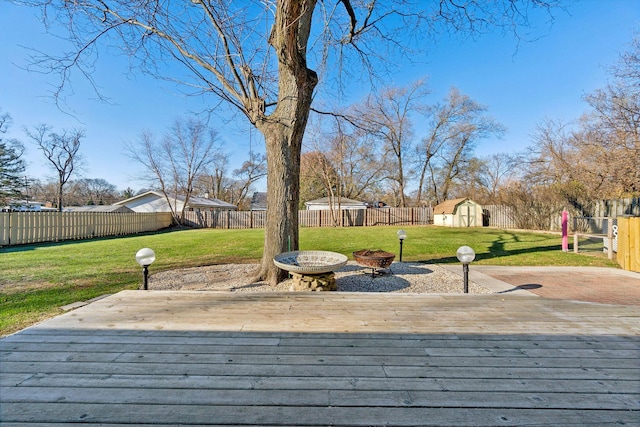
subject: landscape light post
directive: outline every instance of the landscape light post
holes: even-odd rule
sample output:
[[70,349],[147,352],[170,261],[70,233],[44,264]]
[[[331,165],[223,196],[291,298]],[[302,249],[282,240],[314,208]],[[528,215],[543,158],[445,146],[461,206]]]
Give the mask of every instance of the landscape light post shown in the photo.
[[468,285],[469,265],[475,258],[475,252],[471,247],[467,246],[462,246],[458,248],[458,249],[456,254],[457,258],[463,265],[464,293],[468,293]]
[[397,236],[399,240],[400,245],[399,258],[399,262],[402,262],[403,245],[403,241],[406,239],[407,235],[405,231],[401,229],[397,231]]
[[152,249],[148,248],[142,248],[136,253],[135,257],[137,262],[143,269],[143,289],[148,291],[148,267],[154,262],[156,258],[155,253]]

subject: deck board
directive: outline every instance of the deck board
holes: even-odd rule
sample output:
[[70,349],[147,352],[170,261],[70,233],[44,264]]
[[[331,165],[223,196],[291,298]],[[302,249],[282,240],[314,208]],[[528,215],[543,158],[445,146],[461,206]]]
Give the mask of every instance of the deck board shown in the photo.
[[385,425],[639,425],[640,421],[640,307],[604,305],[519,296],[373,295],[331,293],[319,294],[240,294],[208,292],[159,292],[125,291],[0,340],[0,418],[2,426],[82,423],[100,425],[333,425],[356,426]]

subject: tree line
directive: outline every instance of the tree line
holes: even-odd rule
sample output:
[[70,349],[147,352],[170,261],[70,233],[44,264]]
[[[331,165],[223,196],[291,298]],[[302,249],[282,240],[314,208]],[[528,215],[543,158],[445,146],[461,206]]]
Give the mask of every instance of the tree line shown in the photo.
[[[544,119],[534,129],[529,146],[523,152],[501,152],[483,157],[475,155],[475,147],[483,138],[504,136],[505,127],[490,116],[488,108],[453,87],[439,103],[425,103],[430,91],[423,80],[406,87],[388,87],[330,115],[324,115],[309,127],[306,148],[301,161],[301,208],[304,201],[327,196],[382,201],[395,207],[435,205],[451,198],[469,197],[483,204],[499,204],[512,207],[517,223],[524,228],[548,229],[550,214],[567,209],[578,215],[591,216],[598,200],[640,197],[640,37],[636,37],[614,65],[609,68],[610,79],[607,85],[583,96],[586,109],[582,115],[571,121]],[[422,122],[421,134],[416,133],[416,121]]]

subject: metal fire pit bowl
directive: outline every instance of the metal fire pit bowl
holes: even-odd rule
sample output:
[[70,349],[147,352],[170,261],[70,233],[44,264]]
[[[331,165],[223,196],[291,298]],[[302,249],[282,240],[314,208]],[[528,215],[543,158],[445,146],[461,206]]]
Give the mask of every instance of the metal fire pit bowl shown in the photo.
[[388,268],[392,263],[395,257],[395,254],[380,250],[370,250],[364,249],[352,253],[354,258],[359,265],[367,267],[376,268]]
[[354,258],[359,265],[372,269],[372,277],[375,277],[376,270],[389,268],[395,258],[395,254],[390,253],[382,250],[372,250],[365,249],[353,252]]
[[347,263],[348,259],[345,255],[328,251],[293,251],[280,254],[274,257],[274,264],[281,269],[295,273],[306,275],[320,274],[334,271],[343,267]]

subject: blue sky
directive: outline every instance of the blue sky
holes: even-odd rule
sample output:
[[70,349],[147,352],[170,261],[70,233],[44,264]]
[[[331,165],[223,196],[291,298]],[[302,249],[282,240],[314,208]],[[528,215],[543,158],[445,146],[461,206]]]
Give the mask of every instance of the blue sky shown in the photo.
[[[432,103],[441,100],[452,85],[488,107],[490,114],[509,130],[501,140],[485,140],[478,145],[477,155],[520,151],[530,144],[536,124],[547,118],[570,120],[577,118],[587,109],[580,97],[606,84],[608,76],[606,67],[613,65],[640,27],[640,0],[584,0],[570,6],[569,13],[557,12],[555,22],[537,41],[516,43],[513,38],[496,32],[473,39],[443,38],[423,57],[397,74],[395,85],[400,86],[426,76],[433,95],[426,101]],[[106,179],[121,189],[132,187],[135,191],[145,185],[136,179],[140,175],[139,166],[127,158],[123,149],[124,142],[133,140],[145,128],[161,134],[175,118],[205,108],[204,99],[184,97],[171,85],[142,76],[135,77],[128,74],[127,59],[115,57],[104,60],[95,77],[104,95],[110,98],[109,105],[99,102],[87,83],[77,76],[73,80],[74,94],[66,98],[72,116],[58,109],[49,95],[57,80],[55,76],[24,71],[29,53],[24,46],[61,52],[61,42],[45,34],[44,28],[35,15],[35,10],[0,1],[0,109],[13,117],[9,136],[27,142],[22,128],[47,123],[57,130],[76,128],[87,130],[81,148],[85,164],[82,177]],[[250,137],[248,124],[239,124],[219,124],[220,134],[232,155],[230,169],[236,168],[247,156],[249,149],[264,151],[256,130]],[[27,144],[28,175],[44,179],[50,176],[42,155],[31,145]]]

